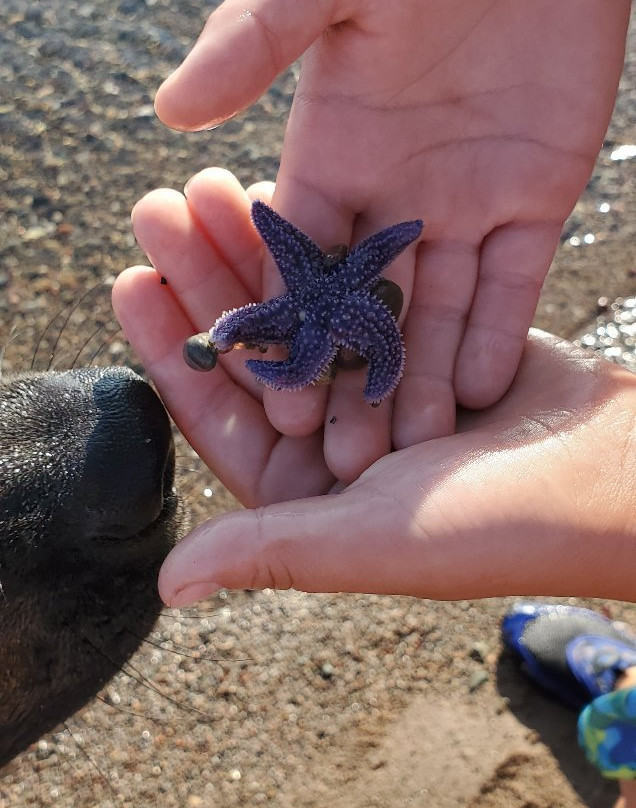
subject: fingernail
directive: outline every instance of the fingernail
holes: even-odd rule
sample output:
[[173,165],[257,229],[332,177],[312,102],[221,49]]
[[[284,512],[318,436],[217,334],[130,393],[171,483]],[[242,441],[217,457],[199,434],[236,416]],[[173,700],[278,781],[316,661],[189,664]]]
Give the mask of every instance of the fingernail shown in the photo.
[[182,588],[177,590],[169,599],[168,607],[180,607],[187,606],[204,599],[220,591],[223,587],[213,582],[195,582],[197,583],[187,584]]

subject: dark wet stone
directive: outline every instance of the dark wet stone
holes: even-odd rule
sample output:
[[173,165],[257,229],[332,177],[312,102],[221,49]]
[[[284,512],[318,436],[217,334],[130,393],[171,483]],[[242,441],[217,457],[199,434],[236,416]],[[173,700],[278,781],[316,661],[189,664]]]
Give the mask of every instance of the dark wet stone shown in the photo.
[[218,353],[209,341],[209,336],[208,332],[202,332],[189,338],[184,345],[183,354],[185,360],[189,367],[198,371],[208,371],[213,369],[217,363]]

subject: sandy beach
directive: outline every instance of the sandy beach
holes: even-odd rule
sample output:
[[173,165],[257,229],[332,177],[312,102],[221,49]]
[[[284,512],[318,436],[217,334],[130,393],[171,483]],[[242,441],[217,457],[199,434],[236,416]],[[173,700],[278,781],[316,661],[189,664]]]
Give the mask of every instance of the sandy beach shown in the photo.
[[[0,808],[109,808],[274,806],[278,808],[429,808],[606,808],[616,792],[585,763],[575,741],[575,715],[534,691],[499,645],[499,623],[508,600],[443,603],[395,597],[262,592],[224,593],[195,610],[165,610],[149,640],[96,699],[0,772]],[[147,262],[134,241],[128,216],[133,205],[148,190],[162,186],[180,189],[194,172],[212,164],[229,168],[245,183],[274,178],[296,77],[291,69],[249,110],[214,131],[187,135],[166,130],[153,114],[152,99],[157,87],[187,53],[212,6],[195,0],[3,0],[0,16],[0,330],[4,348],[3,371],[114,362],[142,370],[117,327],[110,306],[110,279],[128,265]],[[603,305],[598,300],[636,295],[636,159],[621,158],[620,147],[636,143],[636,29],[632,26],[626,64],[612,124],[587,189],[569,219],[540,300],[535,325],[571,339],[591,329]],[[238,505],[181,440],[178,452],[178,486],[191,508],[193,524]],[[636,626],[636,607],[620,603],[594,603],[595,607]]]

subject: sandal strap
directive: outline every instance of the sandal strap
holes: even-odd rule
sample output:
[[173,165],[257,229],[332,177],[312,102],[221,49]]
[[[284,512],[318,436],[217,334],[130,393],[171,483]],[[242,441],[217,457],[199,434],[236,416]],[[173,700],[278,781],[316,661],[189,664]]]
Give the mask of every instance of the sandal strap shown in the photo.
[[589,692],[591,697],[595,698],[613,690],[618,676],[631,666],[636,666],[636,648],[614,638],[589,634],[591,635],[580,635],[569,642],[566,648],[566,657],[571,670],[577,679]]

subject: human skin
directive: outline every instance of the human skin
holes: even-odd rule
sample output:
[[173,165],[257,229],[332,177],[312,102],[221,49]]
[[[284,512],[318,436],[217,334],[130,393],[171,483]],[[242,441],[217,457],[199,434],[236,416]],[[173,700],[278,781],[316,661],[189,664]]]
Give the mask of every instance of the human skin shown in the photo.
[[[421,441],[382,455],[348,485],[334,471],[359,437],[358,413],[365,408],[356,372],[341,372],[342,381],[356,391],[356,402],[330,401],[326,426],[307,436],[289,437],[272,426],[264,407],[264,392],[244,366],[243,351],[232,351],[207,375],[188,368],[181,353],[186,338],[210,325],[210,314],[261,297],[263,280],[252,270],[263,248],[249,218],[250,197],[227,172],[209,169],[191,180],[186,198],[173,191],[154,191],[137,206],[133,215],[135,233],[157,268],[137,267],[122,273],[114,287],[113,302],[121,324],[184,436],[220,479],[249,508],[201,525],[170,554],[161,571],[160,593],[172,605],[191,603],[218,588],[295,588],[303,590],[392,593],[439,599],[475,598],[514,594],[571,595],[634,599],[636,524],[634,516],[636,377],[630,372],[548,335],[536,333],[525,344],[520,368],[509,391],[498,403],[482,411],[461,411],[456,435]],[[272,187],[260,185],[249,192],[266,198]],[[405,410],[394,410],[394,420],[404,417]]]
[[635,496],[636,381],[632,375],[548,335],[534,333],[524,352],[519,372],[508,394],[491,409],[459,418],[459,434],[422,443],[381,458],[344,492],[238,512],[201,526],[170,554],[161,571],[159,586],[163,600],[181,606],[218,588],[293,588],[310,591],[372,592],[451,600],[511,595],[564,595],[634,600],[636,544]]
[[636,781],[619,781],[621,795],[614,808],[636,808]]
[[[170,126],[191,130],[217,124],[249,105],[284,67],[305,52],[284,145],[272,206],[323,246],[355,243],[385,225],[421,217],[426,224],[421,245],[406,252],[388,273],[405,291],[403,329],[409,358],[404,378],[393,400],[375,411],[360,406],[352,377],[342,375],[330,389],[313,388],[294,394],[266,391],[262,400],[274,428],[290,436],[310,436],[324,422],[330,409],[357,409],[358,427],[341,464],[331,464],[340,478],[351,480],[392,446],[399,449],[454,431],[455,404],[484,408],[502,396],[514,376],[546,271],[552,259],[563,224],[587,180],[606,131],[621,69],[630,4],[627,0],[408,0],[397,3],[367,0],[227,0],[211,16],[191,54],[160,89],[155,102],[159,117]],[[262,292],[268,298],[281,287],[278,274],[266,256]]]

